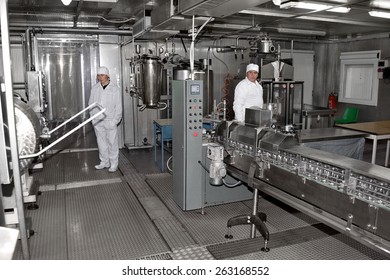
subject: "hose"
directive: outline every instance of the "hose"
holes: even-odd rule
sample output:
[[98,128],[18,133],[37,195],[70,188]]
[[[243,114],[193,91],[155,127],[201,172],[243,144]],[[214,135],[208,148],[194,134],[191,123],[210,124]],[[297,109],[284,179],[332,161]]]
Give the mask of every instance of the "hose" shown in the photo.
[[224,178],[222,178],[222,181],[226,187],[230,188],[234,188],[242,184],[242,181],[237,181],[236,183],[232,184],[232,185],[226,182]]
[[173,167],[172,169],[169,165],[170,161],[172,161],[173,157],[173,155],[169,157],[167,161],[166,166],[168,170],[169,173],[172,174],[173,174]]

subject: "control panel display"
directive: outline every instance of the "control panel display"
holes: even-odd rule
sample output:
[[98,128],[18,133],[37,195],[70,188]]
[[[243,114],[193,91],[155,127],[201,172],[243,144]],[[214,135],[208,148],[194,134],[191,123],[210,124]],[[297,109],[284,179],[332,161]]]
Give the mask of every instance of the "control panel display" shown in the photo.
[[191,95],[199,95],[200,93],[200,85],[198,84],[192,84],[190,87],[190,91]]

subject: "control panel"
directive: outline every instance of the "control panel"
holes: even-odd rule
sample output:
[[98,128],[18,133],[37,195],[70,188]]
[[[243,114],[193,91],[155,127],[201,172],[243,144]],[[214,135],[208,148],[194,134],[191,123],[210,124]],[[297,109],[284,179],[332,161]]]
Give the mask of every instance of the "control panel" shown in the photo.
[[202,86],[198,83],[193,84],[189,85],[189,93],[187,97],[187,119],[186,123],[187,129],[191,132],[194,137],[202,137],[202,127],[203,129],[202,122],[203,124],[202,117],[202,98],[203,94],[201,90]]
[[202,173],[203,169],[199,163],[202,159],[203,100],[203,81],[199,80],[172,80],[172,104],[173,126],[172,130],[173,134],[173,164],[174,168],[173,177],[173,197],[176,203],[184,210],[189,210],[198,209],[203,204],[202,197],[203,188],[202,187]]

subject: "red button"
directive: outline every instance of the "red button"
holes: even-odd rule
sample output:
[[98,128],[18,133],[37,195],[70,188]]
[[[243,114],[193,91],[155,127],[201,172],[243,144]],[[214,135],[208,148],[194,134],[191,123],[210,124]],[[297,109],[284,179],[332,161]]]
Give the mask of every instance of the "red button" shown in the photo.
[[195,138],[196,137],[198,136],[198,132],[194,132],[193,134]]
[[194,109],[198,109],[197,108],[196,104],[195,106],[193,106]]

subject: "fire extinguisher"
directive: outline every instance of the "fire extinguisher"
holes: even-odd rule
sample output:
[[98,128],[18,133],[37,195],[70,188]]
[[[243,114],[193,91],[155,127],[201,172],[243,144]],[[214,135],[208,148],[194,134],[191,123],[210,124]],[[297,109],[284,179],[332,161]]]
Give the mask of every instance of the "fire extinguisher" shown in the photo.
[[331,109],[336,109],[336,97],[334,93],[332,91],[329,95],[328,100],[328,108]]

